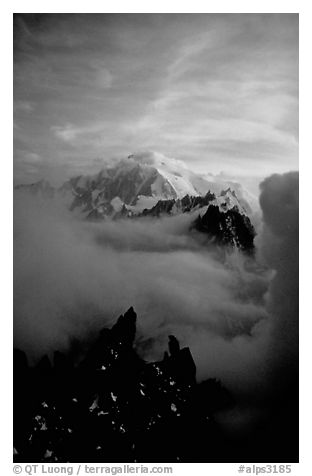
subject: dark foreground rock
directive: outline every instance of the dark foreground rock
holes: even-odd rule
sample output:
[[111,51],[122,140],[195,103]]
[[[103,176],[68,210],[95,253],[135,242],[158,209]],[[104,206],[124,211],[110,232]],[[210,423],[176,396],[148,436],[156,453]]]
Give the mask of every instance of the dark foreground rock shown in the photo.
[[197,385],[196,380],[196,367],[189,348],[181,348],[175,336],[169,336],[169,350],[161,361],[149,363],[141,359],[133,347],[136,329],[136,314],[131,307],[111,329],[103,329],[98,339],[91,347],[79,364],[74,364],[71,358],[58,352],[54,353],[53,366],[45,356],[34,369],[29,367],[24,353],[16,349],[14,355],[14,460],[21,462],[94,462],[211,461],[219,459],[218,448],[221,444],[219,431],[213,416],[215,412],[230,405],[232,401],[228,392],[214,378]]
[[[209,379],[200,383],[196,382],[196,367],[189,348],[181,348],[175,336],[169,336],[168,348],[162,360],[157,362],[145,362],[135,350],[136,314],[131,307],[111,329],[103,329],[95,342],[88,346],[75,344],[68,356],[55,351],[52,364],[46,355],[34,368],[28,365],[25,354],[19,350],[14,350],[14,462],[108,462],[112,463],[177,462],[254,462],[275,463],[298,462],[298,381],[293,382],[288,389],[282,388],[278,391],[278,381],[269,401],[240,401],[235,403],[228,391],[216,379]],[[239,410],[243,406],[250,410],[256,405],[263,405],[263,418],[255,418],[253,425],[237,426],[237,419],[246,413]]]

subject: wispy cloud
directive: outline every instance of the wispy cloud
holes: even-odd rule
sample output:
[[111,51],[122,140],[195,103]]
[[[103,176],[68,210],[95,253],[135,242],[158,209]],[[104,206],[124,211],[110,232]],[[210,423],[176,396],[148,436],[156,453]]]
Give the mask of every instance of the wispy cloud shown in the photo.
[[95,86],[101,89],[108,89],[112,86],[113,82],[113,78],[112,74],[107,68],[103,67],[97,67],[95,71],[95,78],[94,83],[95,81]]
[[51,130],[55,135],[58,138],[66,142],[72,142],[76,139],[77,135],[81,133],[81,129],[78,128],[69,123],[68,123],[64,126],[51,126]]
[[95,158],[122,155],[141,148],[154,149],[186,161],[191,167],[212,172],[242,170],[251,175],[263,170],[264,174],[298,167],[298,16],[289,14],[197,15],[140,15],[18,15],[15,24],[15,121],[19,128],[15,138],[17,148],[29,151],[34,148],[52,168],[65,161],[79,168],[86,166]]
[[42,159],[40,155],[36,153],[32,152],[29,152],[25,154],[25,161],[29,163],[37,163],[41,161]]
[[28,101],[25,101],[22,100],[14,102],[14,111],[17,112],[32,113],[34,110],[34,104]]

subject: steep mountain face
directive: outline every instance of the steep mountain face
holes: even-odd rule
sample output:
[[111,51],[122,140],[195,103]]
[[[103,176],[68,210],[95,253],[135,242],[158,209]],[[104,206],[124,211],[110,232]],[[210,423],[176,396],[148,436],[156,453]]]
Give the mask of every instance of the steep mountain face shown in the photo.
[[227,190],[223,190],[218,196],[209,190],[204,196],[193,196],[185,195],[182,199],[161,200],[153,207],[149,209],[145,209],[137,216],[148,216],[175,215],[181,213],[186,213],[198,209],[212,205],[216,206],[221,212],[225,212],[234,208],[236,208],[239,213],[243,215],[247,215],[245,208],[241,204],[237,197],[235,192],[228,188]]
[[95,176],[76,177],[72,179],[65,185],[68,190],[70,184],[72,193],[74,197],[71,207],[72,210],[79,206],[83,211],[91,211],[98,208],[99,213],[109,204],[118,197],[121,204],[135,206],[141,196],[150,197],[154,197],[158,196],[167,198],[176,197],[177,195],[174,189],[166,179],[160,175],[155,168],[148,166],[137,165],[130,157],[129,162],[123,161],[115,166],[101,171]]
[[174,215],[199,210],[199,214],[192,224],[190,229],[195,229],[208,235],[211,240],[222,245],[227,245],[239,248],[240,250],[249,252],[254,249],[254,243],[255,231],[247,214],[246,211],[239,201],[234,191],[229,189],[222,191],[218,197],[209,191],[205,196],[191,197],[187,195],[181,199],[163,200],[159,201],[155,206],[150,209],[145,209],[139,216],[146,217],[158,217],[166,215]]
[[196,380],[196,368],[190,349],[181,347],[175,336],[169,336],[169,348],[160,362],[146,362],[139,356],[134,347],[137,315],[131,307],[110,330],[105,327],[77,366],[69,356],[55,352],[53,366],[46,356],[36,367],[29,367],[24,353],[16,349],[14,355],[14,461],[19,462],[148,462],[217,461],[221,459],[224,448],[213,416],[215,412],[233,405],[231,395],[213,378],[198,384]]
[[216,198],[215,194],[214,194],[209,191],[203,196],[191,196],[187,195],[180,199],[163,200],[159,200],[155,206],[149,209],[144,209],[142,213],[139,214],[139,216],[150,216],[159,217],[163,215],[175,215],[181,213],[185,213],[207,206],[215,200]]
[[207,234],[214,241],[220,244],[232,246],[247,252],[251,252],[254,248],[254,243],[255,231],[247,215],[241,212],[237,206],[226,209],[223,208],[223,204],[218,206],[215,204],[211,204],[203,215],[199,215],[197,219],[194,221],[193,226],[196,230]]
[[155,154],[130,155],[129,157],[103,169],[98,174],[91,176],[80,176],[71,179],[61,187],[60,192],[72,195],[71,210],[79,209],[88,218],[95,219],[104,218],[110,216],[115,218],[137,216],[159,216],[163,214],[172,215],[189,211],[206,206],[214,200],[216,205],[225,209],[237,207],[242,215],[251,209],[242,196],[241,187],[236,187],[240,196],[240,200],[233,189],[228,188],[222,192],[221,185],[191,172],[182,162],[154,153]]
[[146,155],[131,155],[127,158],[113,164],[105,166],[98,174],[90,176],[80,176],[72,178],[61,187],[60,192],[64,194],[72,194],[71,210],[78,208],[82,211],[93,216],[105,216],[112,206],[112,211],[119,212],[124,204],[129,210],[137,214],[146,208],[152,208],[160,200],[180,199],[186,195],[200,196],[208,192],[210,182],[188,170],[182,162],[158,154]]
[[176,208],[180,207],[179,201],[186,197],[204,197],[208,191],[218,196],[222,189],[230,188],[235,191],[240,202],[249,214],[250,208],[244,196],[249,196],[238,183],[231,183],[217,180],[211,175],[202,176],[194,173],[182,162],[158,153],[144,153],[140,154],[132,154],[125,159],[105,164],[98,174],[77,176],[67,180],[58,190],[51,186],[45,179],[35,183],[24,185],[17,185],[14,189],[27,191],[44,197],[63,196],[69,204],[71,210],[78,210],[86,216],[97,217],[112,215],[121,211],[124,205],[129,213],[139,214],[144,210],[152,209],[160,201],[175,200]]
[[219,244],[235,246],[245,251],[252,249],[255,233],[246,212],[251,210],[242,196],[242,188],[236,185],[236,191],[231,188],[222,190],[219,183],[214,182],[191,172],[182,162],[154,153],[135,154],[119,161],[108,164],[97,174],[88,176],[77,176],[65,182],[57,191],[47,181],[42,181],[29,185],[22,185],[15,188],[19,190],[25,190],[38,195],[51,198],[56,195],[64,197],[71,211],[76,211],[87,219],[94,220],[100,220],[109,217],[113,219],[170,216],[197,211],[201,212],[191,228],[207,234]]

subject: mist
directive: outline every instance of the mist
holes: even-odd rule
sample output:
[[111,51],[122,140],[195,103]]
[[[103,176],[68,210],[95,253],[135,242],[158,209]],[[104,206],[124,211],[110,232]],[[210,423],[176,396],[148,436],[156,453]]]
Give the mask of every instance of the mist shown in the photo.
[[197,380],[212,377],[219,378],[233,392],[241,398],[264,394],[270,383],[273,368],[278,372],[282,362],[295,364],[297,352],[296,342],[298,314],[298,238],[298,173],[268,177],[261,185],[260,203],[263,215],[262,231],[256,239],[256,258],[247,257],[237,251],[221,250],[198,233],[189,231],[190,224],[197,214],[187,214],[171,218],[93,222],[88,222],[70,213],[57,201],[43,201],[16,191],[14,199],[14,345],[25,351],[32,362],[56,350],[68,351],[73,340],[84,341],[93,338],[102,327],[109,326],[132,305],[138,315],[136,347],[139,353],[148,360],[160,359],[167,345],[167,335],[174,334],[182,344],[190,347],[197,367]]

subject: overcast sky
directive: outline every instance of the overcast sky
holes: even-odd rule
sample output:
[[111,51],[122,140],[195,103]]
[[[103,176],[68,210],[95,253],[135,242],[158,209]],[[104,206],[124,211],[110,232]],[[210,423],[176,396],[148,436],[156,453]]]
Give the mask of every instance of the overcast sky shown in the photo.
[[266,175],[298,168],[298,16],[294,14],[146,14],[34,15],[29,14],[14,16],[14,172],[16,181],[30,182],[44,177],[59,182],[72,175],[94,171],[100,168],[101,159],[126,156],[138,150],[154,150],[185,161],[194,171],[218,173],[222,171],[235,175]]

